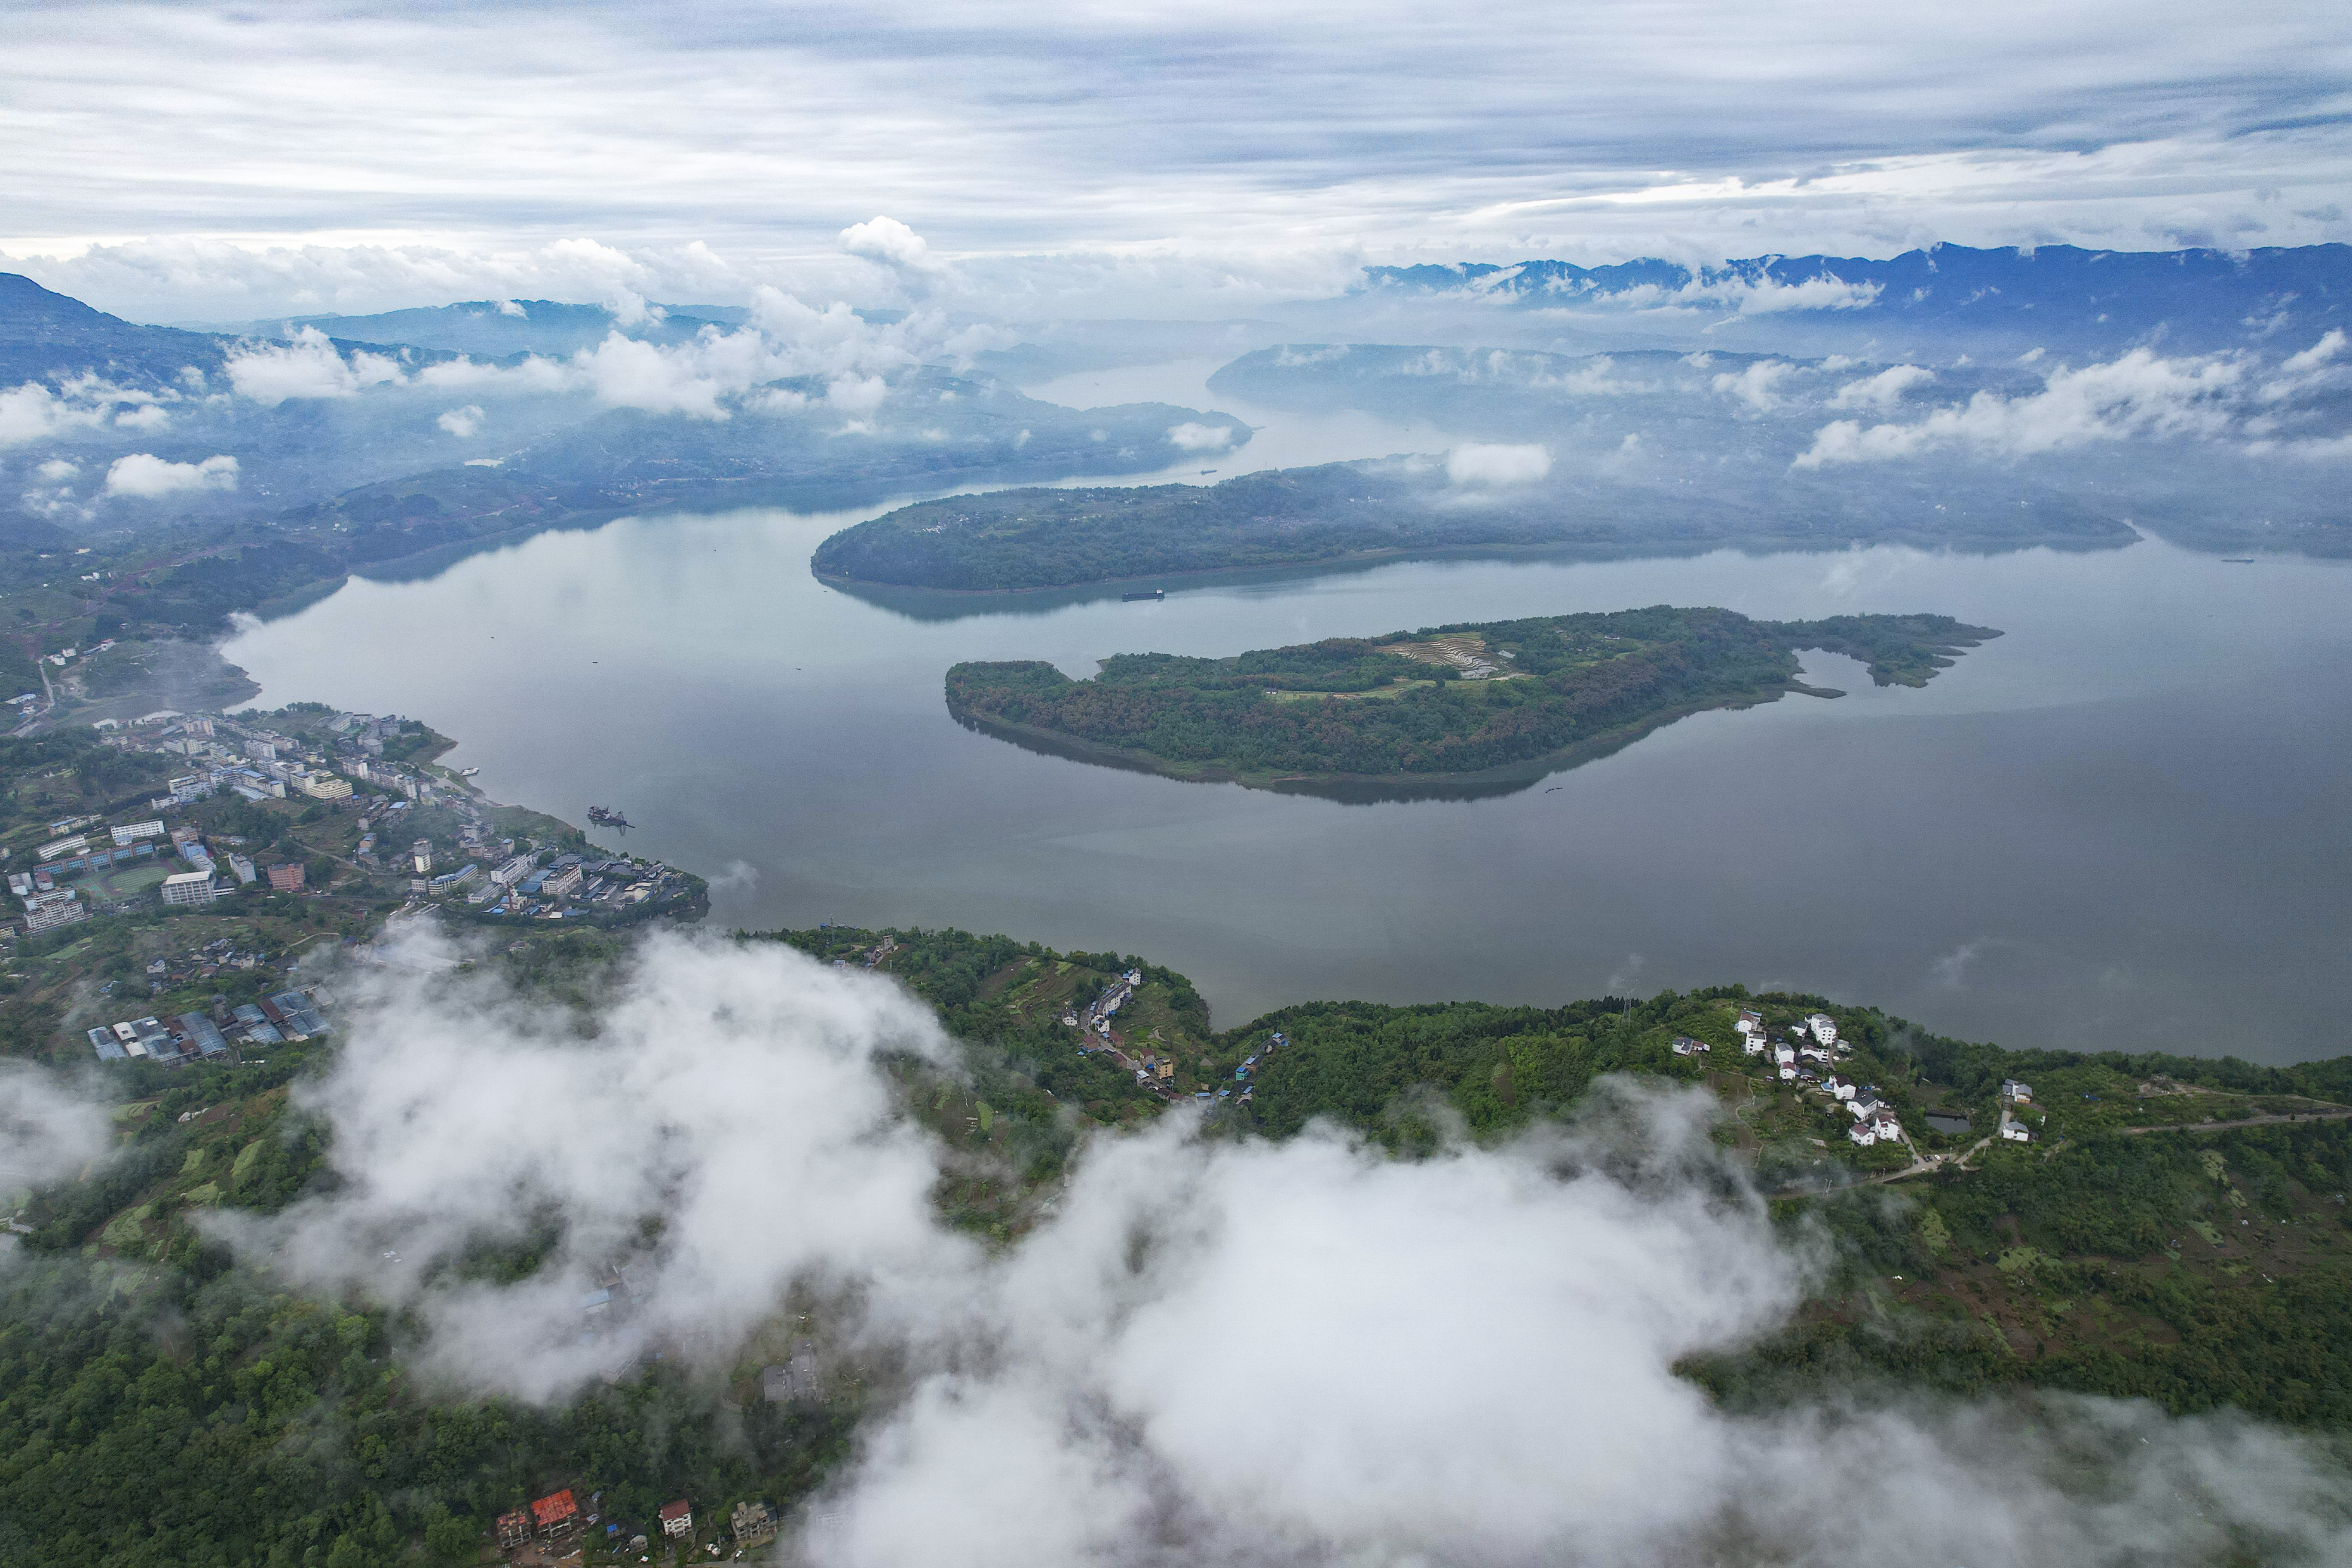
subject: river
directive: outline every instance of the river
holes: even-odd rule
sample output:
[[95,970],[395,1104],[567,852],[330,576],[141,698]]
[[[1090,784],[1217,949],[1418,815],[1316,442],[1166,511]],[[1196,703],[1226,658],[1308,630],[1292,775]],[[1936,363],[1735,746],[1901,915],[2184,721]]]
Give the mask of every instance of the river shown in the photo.
[[[419,717],[453,736],[487,792],[582,822],[590,803],[623,808],[638,826],[625,844],[712,878],[715,926],[948,924],[1152,958],[1192,975],[1223,1025],[1306,997],[1544,1002],[1736,981],[1880,1005],[1939,1032],[2020,1046],[2156,1049],[2283,1061],[2342,1053],[2352,863],[2352,563],[2226,563],[2152,540],[2110,552],[1948,556],[1899,548],[1589,563],[1449,561],[1186,586],[1156,605],[1087,595],[876,604],[816,584],[805,564],[818,541],[852,518],[761,512],[623,521],[529,540],[414,583],[354,583],[299,614],[245,631],[225,651],[263,685],[263,706],[300,699]],[[1686,718],[1613,755],[1496,799],[1356,805],[1149,776],[1042,755],[962,729],[943,710],[941,674],[956,659],[1047,658],[1077,676],[1117,651],[1211,653],[1440,623],[1658,604],[1718,605],[1776,620],[1864,611],[1938,611],[2005,631],[1922,689],[1876,689],[1850,659],[1808,655],[1807,679],[1851,693]],[[1284,430],[1263,448],[1296,463],[1430,436],[1366,424]]]

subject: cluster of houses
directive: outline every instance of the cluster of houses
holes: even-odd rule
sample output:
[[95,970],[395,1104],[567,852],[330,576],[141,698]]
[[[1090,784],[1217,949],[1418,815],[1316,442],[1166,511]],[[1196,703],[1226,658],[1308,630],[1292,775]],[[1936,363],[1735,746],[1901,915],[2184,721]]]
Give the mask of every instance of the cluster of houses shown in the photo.
[[[1132,1072],[1137,1083],[1164,1096],[1171,1093],[1177,1064],[1171,1054],[1146,1053],[1138,1061],[1124,1051],[1125,1038],[1113,1031],[1120,1009],[1130,1002],[1144,979],[1140,969],[1131,969],[1114,978],[1083,1012],[1075,1009],[1063,1015],[1062,1024],[1080,1031],[1080,1054],[1102,1050]],[[1228,1097],[1231,1090],[1201,1091],[1193,1098],[1204,1100]],[[1235,1077],[1245,1079],[1258,1058],[1254,1055]],[[1247,1101],[1251,1091],[1244,1089],[1243,1100]]]
[[[617,1521],[604,1521],[595,1509],[602,1494],[593,1494],[585,1510],[568,1488],[496,1518],[493,1535],[499,1552],[516,1554],[531,1549],[563,1549],[585,1536],[592,1527],[603,1522],[607,1543],[618,1547],[625,1527]],[[764,1501],[739,1502],[730,1517],[730,1533],[739,1547],[760,1544],[775,1539],[780,1524],[774,1510]],[[665,1539],[685,1542],[693,1539],[694,1524],[691,1500],[680,1499],[661,1506],[656,1514],[657,1526]],[[645,1552],[650,1538],[641,1533],[627,1537],[627,1550]]]
[[216,1005],[214,1016],[188,1011],[168,1020],[151,1016],[89,1029],[86,1036],[100,1061],[115,1061],[142,1058],[170,1067],[200,1060],[219,1061],[228,1059],[232,1043],[269,1044],[303,1040],[326,1034],[330,1026],[320,1013],[315,987],[289,989],[237,1007]]
[[2000,1114],[1998,1136],[2004,1141],[2023,1143],[2031,1141],[2031,1131],[2014,1114],[2016,1108],[2032,1105],[2032,1092],[2029,1086],[2018,1080],[2003,1079],[2000,1087],[1999,1100]]
[[[412,730],[413,720],[341,711],[326,721],[324,741],[289,734],[218,714],[185,714],[168,710],[149,715],[109,738],[110,745],[185,756],[198,765],[169,781],[170,793],[149,802],[155,813],[185,807],[225,790],[256,801],[299,795],[358,806],[362,835],[354,858],[370,870],[408,875],[410,894],[419,900],[457,900],[484,914],[557,920],[622,911],[685,892],[688,879],[667,866],[623,857],[566,854],[541,866],[541,853],[518,850],[512,839],[493,840],[471,794],[445,779],[383,757],[384,745]],[[207,853],[191,858],[189,869],[166,879],[161,894],[167,904],[202,904],[263,879],[273,890],[303,891],[306,873],[299,861],[258,868],[242,855],[226,858],[235,883],[217,881],[219,870]],[[383,847],[401,813],[421,806],[442,806],[460,817],[459,865],[436,872],[433,844],[418,837],[400,855]],[[45,906],[44,921],[61,924],[89,915],[87,909],[67,910],[70,898]],[[184,828],[172,834],[177,852],[186,854],[183,837],[203,840]],[[112,850],[114,863],[157,848]],[[104,852],[84,851],[100,857],[77,868],[103,868]]]
[[[1119,1009],[1132,999],[1135,990],[1143,982],[1140,969],[1132,969],[1112,980],[1100,994],[1085,1011],[1083,1017],[1075,1010],[1064,1016],[1063,1024],[1097,1037],[1107,1044],[1114,1043],[1113,1026]],[[1088,1044],[1080,1046],[1081,1051],[1103,1047]]]
[[[1742,1009],[1734,1025],[1747,1057],[1768,1057],[1778,1080],[1823,1091],[1853,1118],[1847,1137],[1857,1146],[1869,1147],[1883,1142],[1903,1142],[1904,1131],[1893,1110],[1880,1097],[1876,1085],[1860,1085],[1832,1071],[1822,1071],[1852,1053],[1852,1045],[1841,1042],[1834,1020],[1821,1013],[1811,1014],[1790,1032],[1793,1038],[1772,1034],[1758,1009]],[[1709,1050],[1704,1042],[1677,1039],[1674,1047],[1676,1054],[1689,1056]]]

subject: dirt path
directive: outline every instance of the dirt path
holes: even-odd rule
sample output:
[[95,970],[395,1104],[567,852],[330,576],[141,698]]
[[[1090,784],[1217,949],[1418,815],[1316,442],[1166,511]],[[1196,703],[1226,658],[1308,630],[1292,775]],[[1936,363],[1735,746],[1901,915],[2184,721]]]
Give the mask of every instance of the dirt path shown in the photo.
[[2126,1135],[2139,1135],[2173,1132],[2201,1133],[2270,1124],[2352,1118],[2352,1109],[2318,1111],[2271,1114],[2228,1121],[2180,1124],[2176,1126],[2131,1128],[2119,1130]]

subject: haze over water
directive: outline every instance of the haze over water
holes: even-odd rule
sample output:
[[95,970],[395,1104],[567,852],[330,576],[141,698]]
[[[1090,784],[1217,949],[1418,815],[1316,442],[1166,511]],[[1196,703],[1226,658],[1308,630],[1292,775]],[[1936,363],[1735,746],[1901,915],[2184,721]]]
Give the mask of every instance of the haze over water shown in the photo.
[[[462,742],[451,757],[493,795],[581,821],[590,803],[623,808],[639,826],[626,843],[714,879],[714,925],[951,925],[1151,957],[1192,975],[1224,1026],[1307,997],[1546,1003],[1740,980],[1879,1004],[1939,1031],[2011,1044],[2173,1050],[2280,1061],[2339,1052],[2352,751],[2352,564],[2226,564],[2152,541],[2113,553],[1947,557],[1905,550],[1591,563],[1421,562],[1315,578],[1185,586],[1162,604],[956,599],[953,619],[915,619],[817,584],[807,555],[843,519],[754,512],[617,522],[593,532],[547,534],[413,584],[354,583],[302,614],[248,631],[226,649],[264,685],[264,704],[303,699],[423,718]],[[1499,799],[1361,805],[1155,777],[1043,756],[961,728],[944,710],[940,677],[956,659],[1047,658],[1076,676],[1120,650],[1204,654],[1433,624],[1658,604],[1721,605],[1763,618],[1932,609],[2006,631],[1921,689],[1876,689],[1850,659],[1809,655],[1807,679],[1852,693],[1686,718],[1617,753]]]

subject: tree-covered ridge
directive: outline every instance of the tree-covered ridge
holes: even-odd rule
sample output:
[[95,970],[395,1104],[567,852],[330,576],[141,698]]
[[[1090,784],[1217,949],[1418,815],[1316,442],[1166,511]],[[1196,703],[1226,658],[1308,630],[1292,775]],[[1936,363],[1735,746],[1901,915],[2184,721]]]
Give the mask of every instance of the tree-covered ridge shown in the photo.
[[[2009,474],[1915,470],[1873,475],[1868,486],[1788,468],[1788,453],[1759,471],[1744,447],[1730,471],[1717,468],[1711,446],[1654,483],[1632,483],[1591,464],[1563,465],[1543,480],[1509,488],[1455,484],[1444,460],[1407,456],[1244,474],[1213,484],[1014,489],[916,503],[845,529],[824,541],[811,559],[814,573],[830,581],[959,591],[1013,591],[1206,572],[1319,564],[1406,554],[1490,550],[1562,549],[1601,555],[1714,547],[1842,548],[1857,542],[1902,542],[1937,549],[2115,548],[2135,537],[2127,527],[2071,498]],[[1519,410],[1526,437],[1561,446],[1569,439],[1537,410]]]
[[1823,648],[1865,660],[1878,684],[1921,685],[1961,650],[2000,634],[1939,616],[1851,616],[1813,622],[1759,622],[1725,609],[1653,608],[1459,625],[1250,652],[1224,659],[1152,654],[1114,656],[1093,680],[1073,681],[1049,664],[1033,661],[956,664],[945,677],[949,710],[964,722],[1044,733],[1135,753],[1171,771],[1240,776],[1470,774],[1534,762],[1703,708],[1770,701],[1790,689],[1798,672],[1797,649]]

